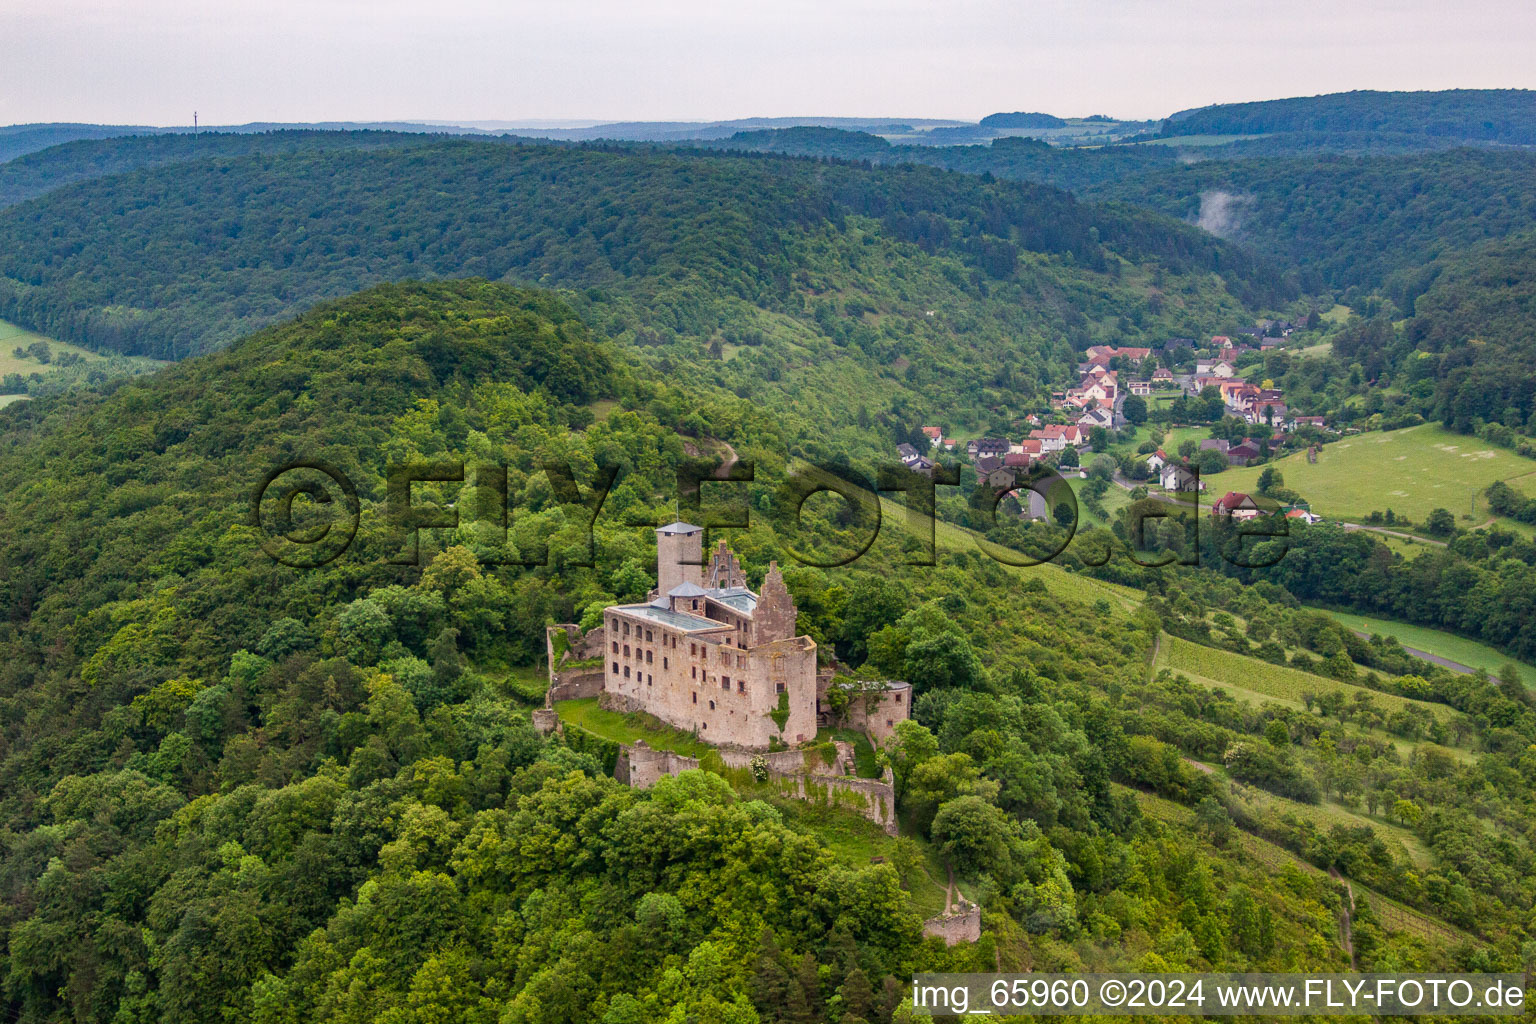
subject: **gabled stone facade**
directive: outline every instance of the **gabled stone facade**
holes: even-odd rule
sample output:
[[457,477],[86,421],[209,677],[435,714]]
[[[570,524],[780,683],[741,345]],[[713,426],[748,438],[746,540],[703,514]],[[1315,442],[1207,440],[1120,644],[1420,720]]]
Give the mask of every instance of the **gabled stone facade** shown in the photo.
[[605,658],[603,698],[607,706],[645,712],[714,744],[763,749],[777,741],[791,745],[816,738],[816,644],[807,636],[795,634],[796,608],[776,564],[770,564],[760,595],[749,590],[739,561],[722,544],[704,562],[701,528],[679,522],[658,529],[658,588],[644,604],[610,606],[605,611]]

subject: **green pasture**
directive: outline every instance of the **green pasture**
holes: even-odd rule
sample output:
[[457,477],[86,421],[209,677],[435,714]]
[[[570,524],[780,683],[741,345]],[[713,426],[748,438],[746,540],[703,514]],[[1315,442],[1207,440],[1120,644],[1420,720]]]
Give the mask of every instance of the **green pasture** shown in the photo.
[[[1285,486],[1302,494],[1317,513],[1331,519],[1363,520],[1370,512],[1391,509],[1420,525],[1434,508],[1446,508],[1464,525],[1484,522],[1489,516],[1482,490],[1499,479],[1528,494],[1536,488],[1536,462],[1467,435],[1451,433],[1433,423],[1398,430],[1361,433],[1323,446],[1316,463],[1308,463],[1303,451],[1272,463],[1283,473]],[[1232,469],[1220,474],[1223,490],[1253,491],[1263,466]]]
[[1514,665],[1526,686],[1536,689],[1536,668],[1520,662],[1487,645],[1436,629],[1350,613],[1329,611],[1329,615],[1352,630],[1395,637],[1402,645],[1474,668],[1483,668],[1495,676],[1505,664]]

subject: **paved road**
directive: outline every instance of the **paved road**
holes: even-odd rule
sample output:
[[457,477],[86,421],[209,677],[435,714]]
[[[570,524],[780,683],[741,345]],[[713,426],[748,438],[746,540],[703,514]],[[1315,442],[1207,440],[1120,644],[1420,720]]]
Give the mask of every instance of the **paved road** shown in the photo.
[[[1462,674],[1473,674],[1476,670],[1472,667],[1411,647],[1403,646],[1402,649],[1409,655],[1449,669]],[[1357,635],[1368,640],[1371,634],[1367,631],[1351,630]]]

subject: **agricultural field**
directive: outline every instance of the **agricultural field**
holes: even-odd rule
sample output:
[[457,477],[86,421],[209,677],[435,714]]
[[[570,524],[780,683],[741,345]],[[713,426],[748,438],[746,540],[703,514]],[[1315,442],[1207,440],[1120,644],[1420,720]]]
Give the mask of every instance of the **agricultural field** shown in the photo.
[[[1302,452],[1272,463],[1283,473],[1285,485],[1307,498],[1315,512],[1330,519],[1363,520],[1370,512],[1390,509],[1420,524],[1434,508],[1447,508],[1465,525],[1480,524],[1490,517],[1481,491],[1499,479],[1529,495],[1536,486],[1536,463],[1470,436],[1451,433],[1433,423],[1393,431],[1364,433],[1323,446],[1316,464],[1309,464]],[[1222,490],[1253,491],[1263,466],[1231,469],[1219,475]]]
[[1440,630],[1345,612],[1327,611],[1331,617],[1353,630],[1395,637],[1403,646],[1443,658],[1474,669],[1482,668],[1495,675],[1506,664],[1514,665],[1526,686],[1536,689],[1536,667],[1519,662],[1489,646]]
[[1276,665],[1231,652],[1207,647],[1164,634],[1161,639],[1154,670],[1166,668],[1206,685],[1217,686],[1241,696],[1251,695],[1297,707],[1304,707],[1303,694],[1320,694],[1339,689],[1352,699],[1357,693],[1368,694],[1379,709],[1388,713],[1411,707],[1423,709],[1441,721],[1448,722],[1457,717],[1457,712],[1443,704],[1419,701],[1358,686],[1284,666]]
[[1371,828],[1387,846],[1421,868],[1429,867],[1432,860],[1430,852],[1413,832],[1381,817],[1354,810],[1329,799],[1317,804],[1302,803],[1266,791],[1257,787],[1232,783],[1232,800],[1255,819],[1269,819],[1292,815],[1299,819],[1313,822],[1324,833],[1336,826],[1354,827],[1365,826]]
[[[1482,944],[1475,937],[1437,918],[1425,915],[1352,879],[1348,881],[1356,899],[1369,899],[1386,929],[1414,934],[1427,942],[1468,942],[1474,945]],[[1257,835],[1239,830],[1235,840],[1247,856],[1277,873],[1292,870],[1316,876],[1325,875],[1324,871],[1283,847]],[[1133,793],[1145,815],[1182,828],[1194,828],[1195,816],[1191,808],[1149,793],[1115,784],[1115,789]],[[1392,834],[1392,845],[1400,847],[1400,836]],[[1414,847],[1406,847],[1405,852],[1414,854]],[[1373,820],[1369,822],[1374,828],[1382,824]],[[1303,808],[1307,805],[1291,805]]]

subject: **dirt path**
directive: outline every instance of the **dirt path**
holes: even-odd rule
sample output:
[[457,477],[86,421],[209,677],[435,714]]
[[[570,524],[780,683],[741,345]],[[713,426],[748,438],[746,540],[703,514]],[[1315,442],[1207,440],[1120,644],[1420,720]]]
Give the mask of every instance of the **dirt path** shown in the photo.
[[1447,542],[1428,539],[1414,535],[1378,527],[1346,522],[1342,524],[1344,531],[1366,531],[1420,543],[1436,546],[1445,547]]
[[1345,886],[1347,897],[1347,905],[1342,908],[1341,919],[1341,944],[1350,957],[1352,966],[1356,971],[1359,967],[1354,948],[1352,930],[1352,920],[1355,909],[1355,904],[1352,885],[1336,868],[1330,868],[1328,872],[1331,878]]

